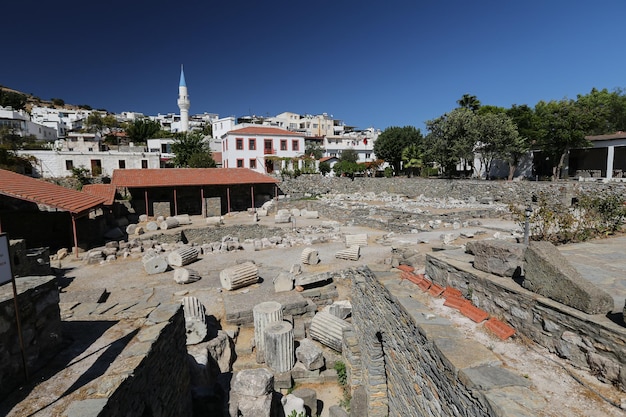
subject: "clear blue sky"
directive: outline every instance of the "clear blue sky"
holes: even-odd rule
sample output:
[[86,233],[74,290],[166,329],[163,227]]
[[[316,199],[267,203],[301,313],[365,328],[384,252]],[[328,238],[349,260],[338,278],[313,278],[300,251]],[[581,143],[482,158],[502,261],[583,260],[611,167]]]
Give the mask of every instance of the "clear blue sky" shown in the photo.
[[2,5],[0,84],[47,99],[55,97],[72,104],[85,104],[114,112],[135,111],[150,115],[179,111],[176,104],[180,67],[183,63],[191,104],[190,114],[209,112],[222,116],[273,115],[286,111],[315,114],[326,112],[350,125],[362,128],[412,125],[424,130],[424,122],[456,108],[456,101],[465,93],[476,95],[482,103],[507,107],[517,103],[533,106],[540,100],[560,99],[588,93],[592,87],[612,89],[626,86],[626,56],[624,22],[626,7],[625,0],[531,0],[521,1],[499,0],[423,0],[401,1],[340,0],[296,1],[271,0],[189,1],[144,0],[93,2],[70,0],[59,3],[27,0]]

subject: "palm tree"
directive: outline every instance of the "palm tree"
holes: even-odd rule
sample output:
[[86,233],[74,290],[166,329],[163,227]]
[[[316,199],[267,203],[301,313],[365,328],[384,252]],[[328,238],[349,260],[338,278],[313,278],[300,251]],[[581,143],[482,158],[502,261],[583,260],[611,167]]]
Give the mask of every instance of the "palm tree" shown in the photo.
[[461,99],[457,100],[457,104],[462,108],[466,108],[472,111],[473,112],[475,112],[480,108],[481,104],[480,102],[475,95],[465,94],[464,94]]
[[419,172],[423,166],[423,152],[420,146],[416,144],[412,144],[403,149],[402,154],[402,161],[404,162],[403,166],[407,171],[408,178],[413,174],[419,174]]

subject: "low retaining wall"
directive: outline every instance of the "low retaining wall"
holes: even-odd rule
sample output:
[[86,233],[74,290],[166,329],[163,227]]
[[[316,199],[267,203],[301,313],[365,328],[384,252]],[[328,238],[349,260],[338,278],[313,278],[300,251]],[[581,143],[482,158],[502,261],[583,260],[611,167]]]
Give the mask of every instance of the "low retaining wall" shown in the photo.
[[92,390],[86,399],[73,402],[67,410],[67,417],[79,417],[87,414],[91,416],[104,417],[124,416],[131,417],[158,416],[168,417],[193,416],[190,382],[189,364],[186,346],[186,338],[183,308],[179,303],[159,305],[148,317],[146,323],[140,328],[135,336],[137,341],[123,351],[118,359],[124,361],[125,366],[116,372],[107,371],[106,382],[98,384],[98,388]]
[[518,332],[554,353],[572,362],[575,366],[588,369],[601,380],[617,386],[622,390],[626,390],[626,329],[603,315],[589,315],[527,290],[510,278],[497,276],[472,268],[473,256],[458,250],[450,251],[434,252],[426,256],[426,274],[436,283],[443,286],[452,286],[464,292],[464,296],[472,300],[473,304],[508,323]]
[[344,354],[354,394],[351,407],[370,417],[422,415],[439,417],[448,416],[533,416],[543,404],[529,388],[530,383],[526,379],[503,368],[498,358],[488,349],[477,342],[467,339],[446,319],[432,315],[426,307],[410,296],[415,289],[415,285],[407,281],[401,282],[399,274],[387,272],[372,272],[366,266],[352,270],[352,320],[355,331],[344,336],[344,346],[350,346],[350,350]]
[[[60,350],[62,341],[61,332],[61,323],[59,305],[59,292],[54,276],[40,276],[36,277],[24,277],[16,280],[21,328],[24,345],[26,361],[29,374],[40,368],[53,356]],[[14,299],[12,285],[9,281],[0,287],[0,400],[4,399],[10,392],[25,381],[25,377],[15,316]]]

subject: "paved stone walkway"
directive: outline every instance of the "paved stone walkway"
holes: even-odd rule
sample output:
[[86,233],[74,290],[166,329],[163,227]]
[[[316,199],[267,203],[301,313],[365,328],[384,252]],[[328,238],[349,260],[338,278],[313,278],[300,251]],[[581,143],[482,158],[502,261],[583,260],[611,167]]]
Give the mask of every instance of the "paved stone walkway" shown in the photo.
[[581,243],[564,245],[557,248],[574,267],[587,279],[613,296],[615,304],[614,312],[619,312],[623,310],[626,298],[626,237],[617,237]]

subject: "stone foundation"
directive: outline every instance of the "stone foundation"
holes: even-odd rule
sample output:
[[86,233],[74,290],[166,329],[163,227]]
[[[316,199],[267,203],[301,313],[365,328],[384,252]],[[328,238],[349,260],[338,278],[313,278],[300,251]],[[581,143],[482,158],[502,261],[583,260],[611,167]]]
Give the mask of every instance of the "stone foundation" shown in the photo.
[[443,286],[452,286],[463,291],[464,296],[471,299],[474,305],[503,320],[518,332],[552,352],[570,361],[577,367],[589,370],[601,380],[617,386],[622,390],[626,390],[626,328],[618,324],[601,314],[590,315],[525,289],[511,278],[492,275],[473,268],[471,264],[473,256],[457,251],[444,251],[427,254],[426,272],[433,282]]
[[[25,277],[16,280],[20,321],[27,366],[29,374],[40,368],[60,350],[62,341],[61,332],[61,323],[59,305],[59,294],[55,277],[51,276]],[[14,300],[12,284],[9,282],[0,286],[0,400],[4,399],[10,392],[25,381],[25,377],[15,316]]]

